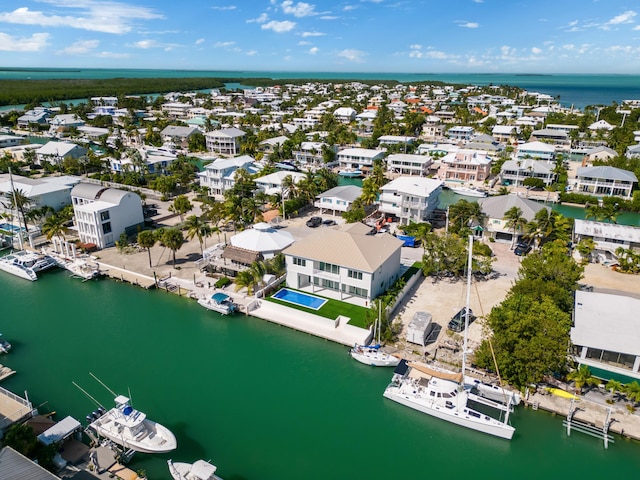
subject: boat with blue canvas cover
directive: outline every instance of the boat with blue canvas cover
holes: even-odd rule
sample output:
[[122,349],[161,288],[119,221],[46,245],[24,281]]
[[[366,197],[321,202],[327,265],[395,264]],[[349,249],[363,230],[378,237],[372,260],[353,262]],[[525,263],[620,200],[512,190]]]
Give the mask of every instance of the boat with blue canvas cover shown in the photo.
[[214,293],[211,297],[207,298],[202,298],[198,299],[198,304],[210,310],[226,315],[236,312],[238,308],[229,295],[222,293]]

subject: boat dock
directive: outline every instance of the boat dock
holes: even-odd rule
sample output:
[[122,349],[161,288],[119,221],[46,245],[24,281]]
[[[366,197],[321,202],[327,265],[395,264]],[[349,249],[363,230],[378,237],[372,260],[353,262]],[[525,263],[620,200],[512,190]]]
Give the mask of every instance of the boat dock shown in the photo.
[[640,440],[640,415],[629,412],[623,404],[608,405],[590,401],[584,397],[578,401],[569,398],[565,398],[548,393],[539,393],[529,394],[525,400],[525,405],[535,410],[542,410],[565,417],[563,423],[569,436],[572,430],[600,438],[604,441],[605,449],[612,441],[612,437],[608,434],[612,433],[635,440]]
[[146,289],[152,288],[156,286],[156,279],[124,268],[117,267],[98,261],[99,269],[101,273],[109,277],[123,282],[127,282],[133,285],[140,286]]
[[15,371],[10,368],[0,364],[0,381],[1,381],[11,376],[16,373]]
[[32,404],[27,400],[1,387],[0,388],[0,430],[3,431],[12,424],[20,421],[30,416],[33,410]]

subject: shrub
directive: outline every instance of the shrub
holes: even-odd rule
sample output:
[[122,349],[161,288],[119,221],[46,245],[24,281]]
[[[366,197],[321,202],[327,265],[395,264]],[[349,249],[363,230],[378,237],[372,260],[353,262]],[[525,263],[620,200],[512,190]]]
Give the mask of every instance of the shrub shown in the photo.
[[217,288],[223,288],[233,282],[227,277],[223,277],[221,278],[215,282],[214,286]]

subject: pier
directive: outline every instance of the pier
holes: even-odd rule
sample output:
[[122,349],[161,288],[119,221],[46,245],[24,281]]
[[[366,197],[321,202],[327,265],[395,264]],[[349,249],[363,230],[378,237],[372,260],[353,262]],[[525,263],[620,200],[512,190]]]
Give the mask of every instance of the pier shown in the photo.
[[1,387],[0,388],[0,431],[3,431],[14,423],[18,422],[30,416],[33,410],[32,404],[25,398],[23,398]]

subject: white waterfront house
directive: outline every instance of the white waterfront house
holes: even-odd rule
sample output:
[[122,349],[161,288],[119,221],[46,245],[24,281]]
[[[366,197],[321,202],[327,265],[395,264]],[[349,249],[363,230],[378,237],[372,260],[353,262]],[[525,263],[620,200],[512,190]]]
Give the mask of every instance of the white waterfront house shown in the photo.
[[[277,171],[267,175],[259,177],[254,179],[257,188],[261,190],[268,195],[280,194],[284,191],[283,182],[286,177],[291,176],[294,183],[295,184],[306,178],[306,174],[298,172],[286,171]],[[287,192],[285,192],[285,196],[287,196]]]
[[334,161],[329,164],[325,164],[323,155],[324,149],[331,149],[335,154],[337,147],[321,142],[306,141],[300,144],[300,149],[293,152],[295,162],[299,164],[302,169],[307,170],[312,170],[315,168],[319,168],[323,166],[333,166],[338,163]]
[[406,154],[392,154],[387,157],[387,171],[394,173],[398,173],[405,175],[426,176],[433,162],[432,158],[428,155]]
[[220,158],[207,165],[204,170],[198,174],[200,181],[200,186],[208,188],[208,194],[213,197],[219,199],[223,197],[225,192],[232,188],[235,184],[235,171],[241,168],[253,173],[254,171],[253,167],[255,160],[251,157],[247,155],[231,158]]
[[605,263],[608,261],[617,261],[617,256],[616,251],[619,247],[625,250],[631,250],[637,253],[640,252],[640,227],[621,225],[613,223],[598,222],[589,220],[575,219],[573,229],[573,242],[576,243],[584,239],[592,239],[595,245],[594,250],[591,257],[601,263]]
[[573,358],[580,365],[587,365],[594,376],[605,380],[614,379],[623,383],[640,380],[640,322],[635,312],[640,311],[640,299],[627,296],[577,290],[575,294],[575,305],[570,335],[573,346]]
[[48,162],[54,165],[59,165],[66,159],[78,159],[83,157],[87,154],[87,149],[71,142],[50,141],[35,151],[36,159],[37,164],[42,165],[42,162]]
[[325,213],[331,210],[334,216],[337,212],[345,212],[351,209],[356,198],[360,196],[362,192],[362,188],[355,185],[345,185],[343,186],[338,186],[328,190],[316,196],[314,204],[315,207],[320,209],[320,213]]
[[541,160],[554,161],[556,149],[554,145],[536,141],[519,145],[516,156],[519,159],[525,159],[529,158]]
[[244,131],[236,128],[228,128],[211,131],[205,134],[206,146],[210,152],[226,155],[234,156],[239,153],[243,137],[246,135]]
[[361,223],[355,223],[318,229],[312,234],[298,241],[283,251],[286,260],[287,272],[286,282],[289,287],[317,293],[342,300],[353,298],[366,305],[389,288],[399,278],[402,241],[389,234],[368,235],[371,228]]
[[[65,206],[71,204],[71,198],[70,193],[74,185],[80,182],[80,178],[67,176],[49,177],[45,177],[37,179],[13,175],[13,188],[17,191],[22,192],[31,202],[28,208],[31,209],[40,208],[46,206],[53,208],[54,211],[58,211]],[[10,178],[8,174],[0,174],[0,197],[9,197],[12,191]],[[9,213],[9,209],[0,202],[0,212],[4,212]]]
[[375,161],[384,159],[386,152],[382,150],[359,148],[347,148],[338,152],[337,157],[340,169],[358,169],[364,172],[372,170]]
[[135,234],[138,228],[144,224],[144,220],[141,199],[136,193],[87,183],[78,183],[71,192],[71,196],[74,213],[75,223],[80,239],[83,243],[94,244],[100,249],[113,246],[123,232],[129,235]]
[[17,146],[23,144],[25,140],[23,137],[11,135],[0,135],[0,148],[4,148]]
[[396,217],[400,224],[421,223],[427,221],[432,212],[437,208],[439,201],[439,196],[442,189],[443,181],[422,177],[412,177],[402,176],[381,187],[381,193],[379,199],[379,211]]
[[518,186],[522,186],[524,181],[528,178],[538,178],[543,180],[546,186],[550,185],[555,181],[556,175],[554,172],[556,166],[554,162],[541,160],[524,159],[505,161],[502,166],[500,174],[501,180],[504,185]]
[[575,186],[574,190],[579,193],[583,193],[604,196],[618,196],[627,199],[631,199],[634,185],[638,180],[636,176],[633,172],[609,166],[598,166],[594,167],[579,167],[577,170]]

